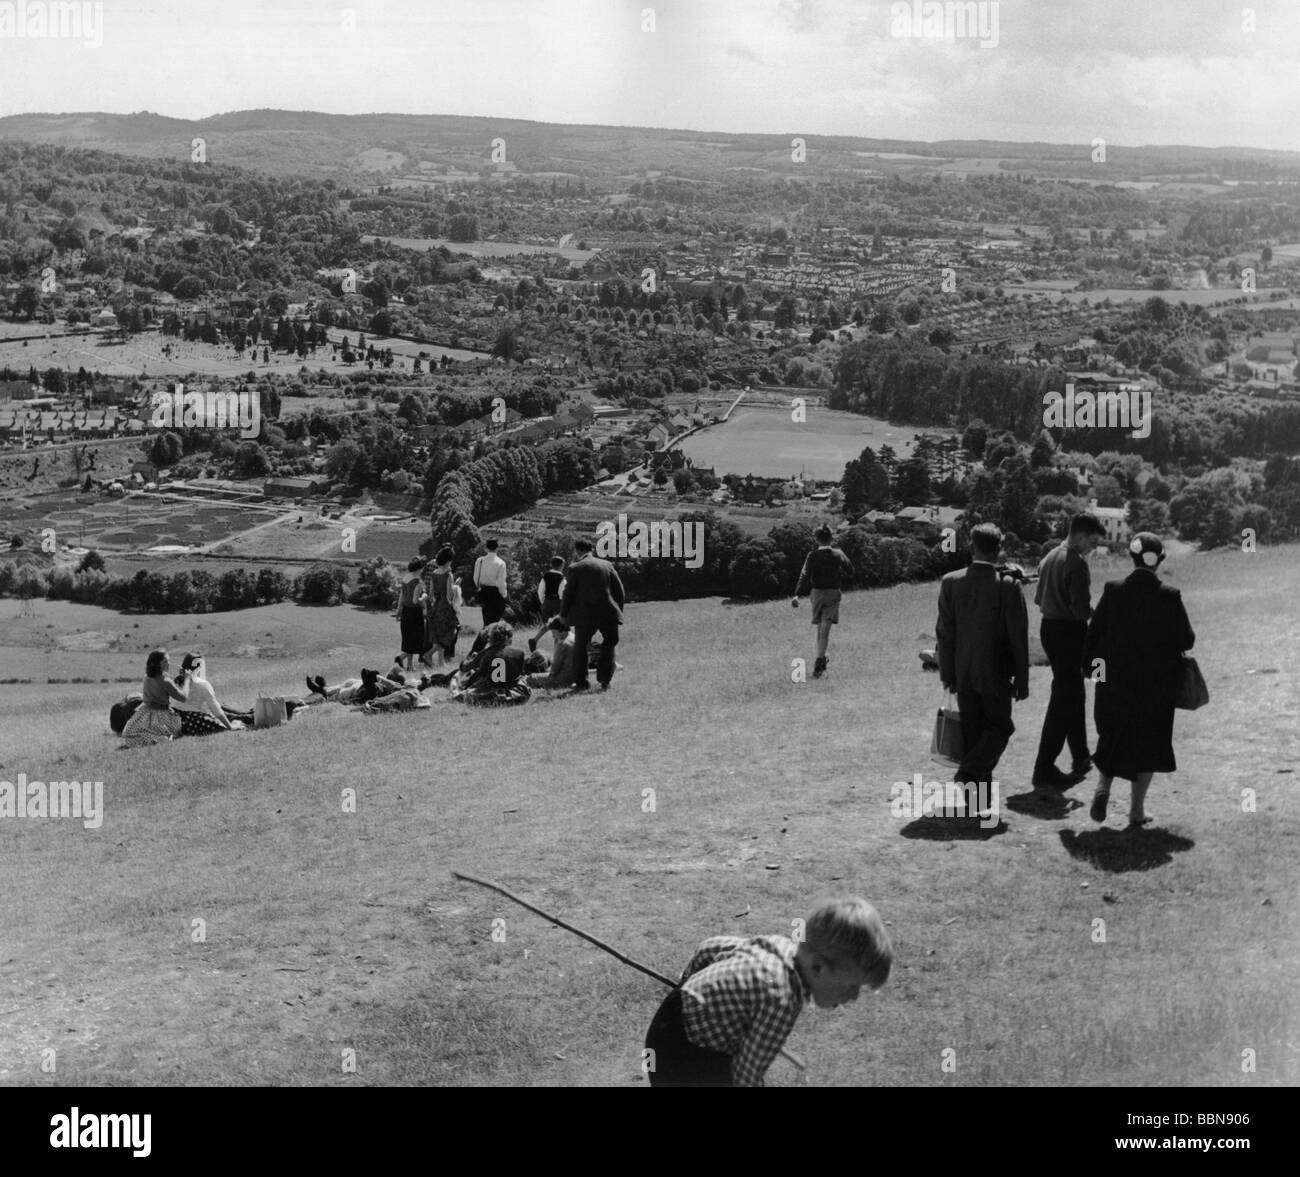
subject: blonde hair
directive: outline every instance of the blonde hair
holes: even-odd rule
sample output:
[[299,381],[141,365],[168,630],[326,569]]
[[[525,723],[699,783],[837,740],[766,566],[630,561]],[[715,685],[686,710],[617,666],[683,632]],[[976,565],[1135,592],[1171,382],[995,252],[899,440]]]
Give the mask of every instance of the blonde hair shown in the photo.
[[879,914],[869,902],[859,897],[841,897],[828,900],[819,905],[806,923],[806,941],[810,949],[838,965],[853,965],[865,974],[872,989],[878,989],[885,984],[890,974],[892,962],[892,945]]

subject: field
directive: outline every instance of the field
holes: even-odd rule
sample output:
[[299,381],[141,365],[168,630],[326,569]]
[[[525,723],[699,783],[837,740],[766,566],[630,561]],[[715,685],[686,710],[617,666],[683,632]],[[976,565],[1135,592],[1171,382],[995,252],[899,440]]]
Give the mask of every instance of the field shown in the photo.
[[[5,942],[0,1081],[11,1084],[485,1084],[643,1087],[639,1049],[661,988],[560,930],[448,875],[454,867],[489,876],[668,973],[681,968],[699,939],[718,933],[787,932],[825,890],[863,891],[879,905],[895,943],[895,972],[883,991],[839,1012],[806,1011],[789,1044],[810,1062],[806,1076],[779,1062],[768,1077],[774,1085],[1277,1087],[1300,1082],[1295,1020],[1300,973],[1297,670],[1287,654],[1300,636],[1292,595],[1300,549],[1171,557],[1170,579],[1184,591],[1212,704],[1175,722],[1179,773],[1155,779],[1152,831],[1127,835],[1122,785],[1105,829],[1087,820],[1087,785],[1051,802],[1026,785],[1049,681],[1039,666],[1001,769],[1002,821],[987,831],[890,813],[891,783],[942,773],[926,756],[938,685],[915,655],[933,642],[933,584],[847,595],[826,681],[791,682],[791,659],[812,656],[808,613],[779,602],[729,609],[714,601],[630,605],[612,693],[480,713],[439,698],[429,711],[383,718],[322,706],[281,728],[124,752],[106,730],[107,710],[153,646],[205,649],[220,694],[246,704],[257,691],[296,692],[308,670],[333,680],[390,658],[397,628],[386,614],[280,605],[228,615],[133,618],[60,602],[38,602],[34,618],[0,600],[0,663],[32,684],[0,686],[0,776],[104,781],[103,826],[72,820],[0,820],[0,936]],[[41,1072],[44,1049],[56,1050],[57,1072]],[[343,1050],[356,1050],[356,1073],[343,1073]]]
[[594,250],[585,250],[570,246],[545,246],[515,242],[482,241],[458,242],[445,238],[378,237],[365,235],[363,241],[381,240],[400,248],[421,251],[445,247],[452,252],[482,259],[504,258],[522,254],[549,254],[565,258],[573,268],[579,268],[595,254]]
[[[332,359],[332,349],[323,346],[304,361],[286,353],[271,352],[269,362],[262,361],[262,348],[237,354],[232,345],[189,342],[154,331],[131,336],[127,342],[111,341],[105,336],[58,337],[21,342],[0,340],[0,365],[20,369],[30,364],[41,371],[53,366],[75,371],[81,367],[109,376],[172,377],[194,375],[208,377],[241,377],[250,372],[294,376],[304,365],[310,372],[349,373],[367,370],[364,363],[344,364],[341,359]],[[436,359],[445,353],[458,361],[473,359],[483,354],[367,335],[369,342],[390,349],[408,363],[421,351]],[[346,335],[355,344],[357,332],[328,331],[331,341]]]
[[[349,515],[336,519],[322,519],[314,506],[306,505],[301,510],[294,508],[270,526],[243,534],[219,548],[222,554],[248,558],[338,559],[354,562],[381,556],[402,567],[416,554],[419,544],[430,536],[428,520],[392,522],[373,521]],[[342,548],[346,538],[356,552],[347,552]],[[350,529],[354,534],[348,536],[344,529]]]
[[916,430],[856,414],[808,406],[806,423],[792,422],[790,410],[739,407],[734,411],[726,423],[705,429],[682,442],[680,448],[698,466],[714,467],[719,475],[727,473],[765,477],[789,477],[803,471],[808,478],[839,481],[849,460],[857,458],[865,446],[891,445],[900,459],[909,456]]
[[[1030,293],[1053,300],[1060,299],[1077,303],[1085,300],[1094,305],[1108,298],[1112,303],[1145,302],[1152,297],[1158,297],[1171,304],[1185,302],[1190,306],[1215,306],[1219,304],[1232,304],[1244,295],[1238,288],[1228,287],[1205,289],[1174,289],[1164,290],[1113,288],[1091,289],[1082,291],[1053,289],[1064,284],[1043,282],[1024,286],[1004,286],[1007,294]],[[1269,305],[1268,296],[1276,290],[1285,293],[1285,288],[1261,289],[1247,299],[1250,305]]]
[[247,529],[274,520],[276,512],[256,508],[140,494],[117,499],[66,493],[5,503],[3,510],[6,524],[21,529],[53,528],[57,544],[96,547],[108,550],[140,550],[158,546],[208,546]]

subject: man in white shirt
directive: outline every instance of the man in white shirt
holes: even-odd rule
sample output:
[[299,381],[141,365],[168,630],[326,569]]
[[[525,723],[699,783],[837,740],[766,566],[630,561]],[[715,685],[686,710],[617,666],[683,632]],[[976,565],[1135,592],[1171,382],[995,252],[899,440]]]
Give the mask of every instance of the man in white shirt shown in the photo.
[[474,568],[474,582],[479,594],[484,628],[503,618],[507,601],[507,565],[497,554],[498,543],[494,538],[486,541],[487,553],[476,561]]

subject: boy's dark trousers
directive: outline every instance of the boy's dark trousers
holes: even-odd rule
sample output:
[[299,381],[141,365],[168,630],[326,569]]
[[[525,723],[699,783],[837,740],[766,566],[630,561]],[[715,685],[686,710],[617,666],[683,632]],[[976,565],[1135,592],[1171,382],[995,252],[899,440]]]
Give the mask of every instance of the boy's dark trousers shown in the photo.
[[727,1054],[694,1045],[687,1036],[682,1016],[682,995],[680,989],[674,989],[666,997],[657,1012],[647,1033],[645,1046],[653,1052],[647,1064],[651,1087],[734,1087],[731,1076],[731,1058]]
[[1034,771],[1034,777],[1047,776],[1067,741],[1073,761],[1080,762],[1088,757],[1085,717],[1086,700],[1083,672],[1081,662],[1088,623],[1072,620],[1043,618],[1040,630],[1041,641],[1050,662],[1053,677],[1050,697],[1044,720]]

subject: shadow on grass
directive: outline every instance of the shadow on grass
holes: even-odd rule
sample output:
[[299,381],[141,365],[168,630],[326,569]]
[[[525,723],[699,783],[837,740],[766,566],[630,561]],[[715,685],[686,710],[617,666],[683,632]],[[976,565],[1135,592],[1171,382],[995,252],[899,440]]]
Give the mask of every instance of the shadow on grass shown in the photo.
[[1117,873],[1151,870],[1171,863],[1175,853],[1192,849],[1195,845],[1193,840],[1167,831],[1149,828],[1114,830],[1105,828],[1081,832],[1066,829],[1060,832],[1061,843],[1072,858],[1088,862],[1102,870]]
[[985,841],[1008,831],[1008,825],[1000,819],[996,825],[986,828],[977,818],[932,816],[915,819],[900,829],[900,836],[913,840],[956,841]]
[[1006,807],[1015,813],[1042,820],[1062,820],[1076,809],[1082,808],[1083,803],[1056,789],[1038,789],[1030,792],[1009,796],[1005,800]]

